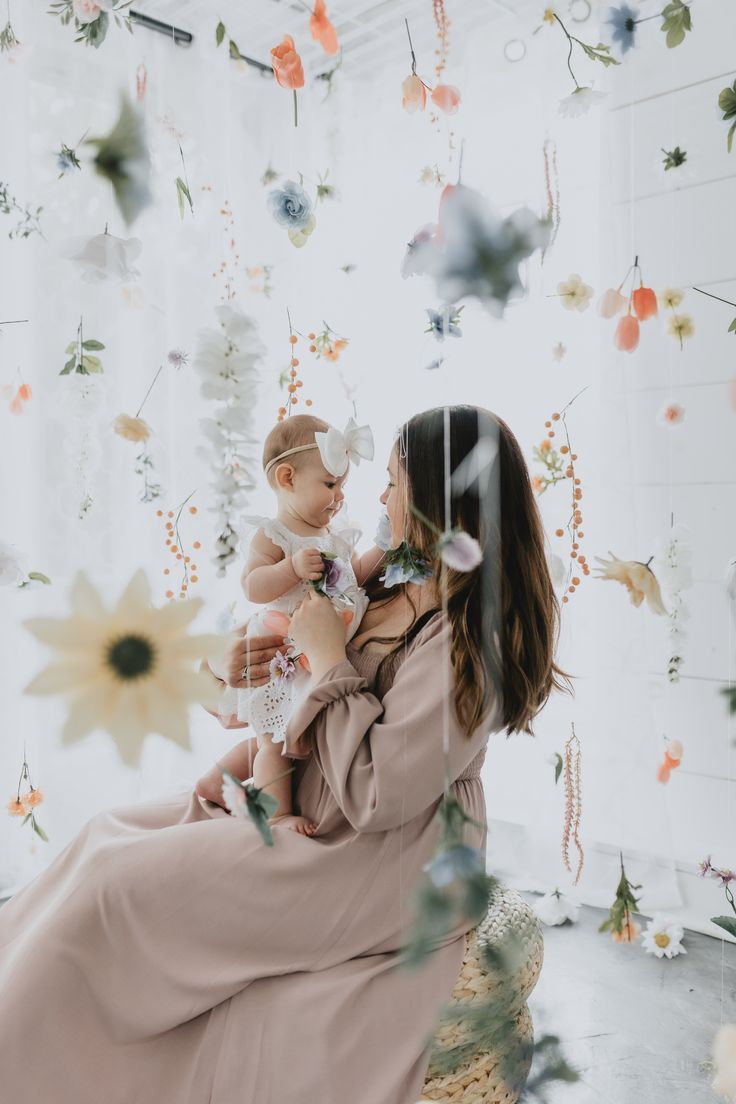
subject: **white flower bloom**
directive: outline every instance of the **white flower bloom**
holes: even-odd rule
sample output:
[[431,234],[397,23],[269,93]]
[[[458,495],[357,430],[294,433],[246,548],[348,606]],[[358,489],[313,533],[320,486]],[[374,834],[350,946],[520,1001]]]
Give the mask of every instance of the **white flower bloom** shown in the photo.
[[596,105],[605,98],[607,94],[593,89],[588,86],[576,88],[574,92],[559,101],[558,110],[563,117],[576,118],[588,113],[592,106]]
[[664,956],[671,958],[679,954],[688,953],[681,943],[684,933],[683,927],[670,918],[661,914],[657,914],[652,917],[642,935],[642,945],[647,953],[653,954],[659,958]]
[[62,256],[75,262],[82,271],[82,279],[89,283],[96,283],[112,280],[123,283],[137,278],[141,273],[132,265],[142,252],[142,241],[136,238],[122,239],[106,232],[89,238],[79,237],[67,240],[60,250]]
[[574,273],[565,281],[558,283],[557,292],[561,298],[563,307],[570,310],[585,311],[589,305],[593,294],[593,288],[583,282],[579,274]]
[[0,541],[0,586],[19,586],[22,582],[24,578],[24,573],[20,564],[20,556],[16,550],[12,545]]
[[137,571],[112,611],[104,607],[100,595],[82,571],[77,574],[72,590],[72,614],[65,618],[31,618],[23,623],[36,638],[57,650],[57,660],[33,679],[24,691],[33,694],[65,694],[70,698],[67,719],[61,734],[64,744],[75,741],[97,728],[106,729],[112,736],[124,761],[133,767],[139,763],[144,738],[150,732],[158,732],[189,751],[188,705],[195,701],[215,708],[219,694],[209,677],[192,665],[223,647],[223,639],[212,634],[188,636],[185,630],[202,606],[201,598],[169,603],[160,609],[151,606],[150,588],[143,570]]
[[243,819],[247,819],[248,815],[245,792],[243,786],[232,776],[226,772],[223,772],[222,796],[226,806],[233,816]]
[[547,893],[533,904],[533,908],[536,914],[542,922],[550,926],[560,925],[567,920],[575,922],[578,917],[580,905],[571,898],[557,890]]
[[721,1026],[715,1036],[712,1049],[716,1075],[712,1083],[713,1090],[720,1095],[730,1101],[736,1101],[736,1024],[729,1023]]
[[554,587],[562,587],[565,577],[565,566],[561,557],[553,552],[547,553],[547,558],[550,574]]

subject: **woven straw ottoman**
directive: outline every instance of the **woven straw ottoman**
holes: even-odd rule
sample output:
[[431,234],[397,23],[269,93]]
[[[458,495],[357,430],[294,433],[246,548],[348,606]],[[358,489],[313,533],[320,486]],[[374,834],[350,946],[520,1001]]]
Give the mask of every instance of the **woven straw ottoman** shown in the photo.
[[[437,1048],[457,1046],[465,1041],[464,1021],[442,1025],[436,1032],[422,1099],[450,1104],[516,1104],[529,1074],[534,1036],[532,1019],[526,1002],[539,976],[543,961],[543,938],[541,924],[531,908],[517,891],[499,885],[494,892],[485,917],[479,925],[466,934],[466,947],[463,965],[450,1002],[452,1008],[480,1000],[492,1000],[495,1008],[501,1011],[513,1028],[506,1037],[505,1050],[477,1054],[452,1074],[442,1076],[433,1067]],[[512,933],[519,941],[519,955],[510,973],[489,970],[482,957],[482,947],[488,944],[500,949]]]

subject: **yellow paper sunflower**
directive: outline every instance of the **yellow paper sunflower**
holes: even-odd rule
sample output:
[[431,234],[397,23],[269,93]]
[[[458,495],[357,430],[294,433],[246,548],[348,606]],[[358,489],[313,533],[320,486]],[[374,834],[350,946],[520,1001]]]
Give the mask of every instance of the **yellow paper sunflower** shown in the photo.
[[64,694],[69,700],[69,712],[61,734],[66,745],[101,727],[111,734],[126,765],[138,765],[144,737],[154,731],[190,750],[188,711],[190,702],[215,707],[217,695],[213,680],[194,666],[204,657],[213,657],[226,648],[226,638],[212,634],[188,635],[186,630],[201,608],[202,599],[171,602],[161,609],[152,607],[150,587],[141,569],[131,579],[114,609],[106,609],[97,590],[82,571],[76,576],[71,593],[72,613],[66,618],[30,618],[23,623],[36,638],[57,650],[56,659],[24,688],[28,694]]

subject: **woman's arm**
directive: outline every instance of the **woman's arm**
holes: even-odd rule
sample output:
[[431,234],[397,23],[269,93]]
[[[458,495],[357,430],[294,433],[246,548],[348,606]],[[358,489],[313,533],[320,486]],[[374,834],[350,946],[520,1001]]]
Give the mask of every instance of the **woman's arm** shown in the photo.
[[458,721],[454,701],[454,676],[449,656],[450,627],[438,616],[421,631],[382,701],[367,689],[367,683],[345,659],[326,672],[299,706],[289,722],[282,755],[300,758],[313,754],[342,812],[356,831],[384,831],[406,823],[437,803],[444,791],[443,730],[447,726],[450,780],[455,780],[485,744],[493,724],[491,717],[468,739]]

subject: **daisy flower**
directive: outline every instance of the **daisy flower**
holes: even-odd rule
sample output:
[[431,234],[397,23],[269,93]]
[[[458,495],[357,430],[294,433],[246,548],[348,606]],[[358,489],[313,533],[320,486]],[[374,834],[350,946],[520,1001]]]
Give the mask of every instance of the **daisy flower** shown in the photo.
[[201,608],[201,598],[169,603],[161,609],[152,607],[149,583],[141,569],[131,579],[114,609],[105,609],[100,595],[83,572],[78,572],[71,591],[72,613],[64,618],[30,618],[23,623],[37,639],[58,651],[54,661],[24,688],[30,694],[65,694],[69,700],[68,715],[62,731],[62,741],[68,745],[100,727],[110,732],[126,765],[138,765],[145,735],[155,731],[189,751],[188,704],[196,702],[216,708],[218,694],[209,676],[193,667],[201,659],[219,654],[226,640],[213,634],[187,635],[186,630]]
[[683,927],[664,915],[658,914],[651,918],[642,936],[642,945],[647,953],[653,954],[659,958],[665,957],[671,958],[679,954],[688,953],[681,943],[684,933]]
[[563,307],[569,310],[585,311],[589,305],[593,292],[593,288],[583,282],[579,274],[574,273],[565,281],[559,282],[557,288],[557,294],[561,297]]
[[692,318],[688,315],[673,315],[668,321],[667,329],[669,334],[681,341],[692,336],[694,332],[694,326]]
[[559,101],[558,110],[563,117],[570,118],[576,118],[588,113],[590,109],[606,97],[606,93],[594,90],[588,86],[577,87],[571,94]]

